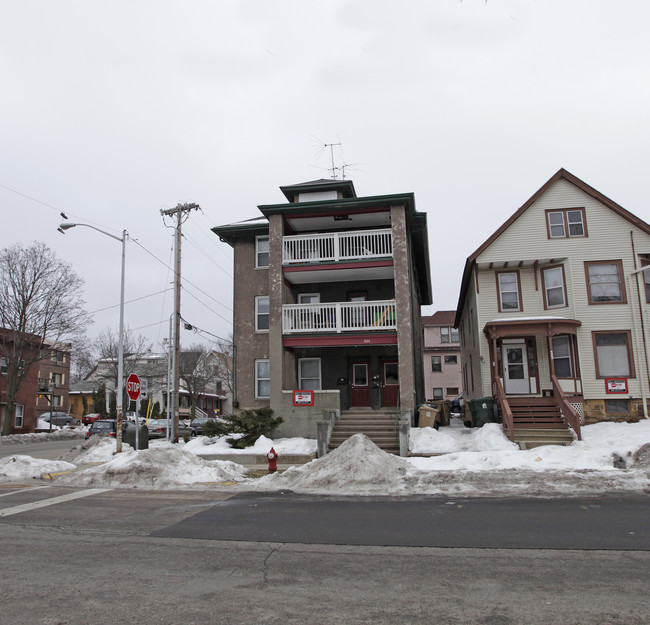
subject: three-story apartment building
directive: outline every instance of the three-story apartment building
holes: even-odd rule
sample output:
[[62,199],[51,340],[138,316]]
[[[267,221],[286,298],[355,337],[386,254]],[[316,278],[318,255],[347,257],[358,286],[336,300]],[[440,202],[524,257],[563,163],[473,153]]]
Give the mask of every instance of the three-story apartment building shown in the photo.
[[430,316],[423,316],[422,321],[424,332],[424,369],[426,396],[428,401],[451,400],[455,399],[462,390],[462,376],[459,335],[458,330],[454,328],[455,311],[438,311]]
[[413,193],[358,198],[350,180],[318,180],[280,188],[289,202],[259,206],[262,218],[214,228],[215,233],[234,248],[234,285],[235,405],[240,408],[271,407],[275,414],[284,418],[279,435],[314,437],[323,410],[374,409],[390,407],[412,421],[417,405],[425,399],[422,365],[422,338],[420,306],[432,303],[426,215],[416,212]]

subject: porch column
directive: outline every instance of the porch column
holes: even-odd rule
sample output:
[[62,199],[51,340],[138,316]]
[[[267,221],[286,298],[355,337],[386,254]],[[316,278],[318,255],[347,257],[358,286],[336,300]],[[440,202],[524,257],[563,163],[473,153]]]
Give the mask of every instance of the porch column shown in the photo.
[[282,403],[283,374],[284,368],[283,358],[284,354],[282,330],[283,280],[282,265],[283,224],[281,215],[270,215],[269,220],[269,353],[270,375],[270,408],[276,412],[281,409]]

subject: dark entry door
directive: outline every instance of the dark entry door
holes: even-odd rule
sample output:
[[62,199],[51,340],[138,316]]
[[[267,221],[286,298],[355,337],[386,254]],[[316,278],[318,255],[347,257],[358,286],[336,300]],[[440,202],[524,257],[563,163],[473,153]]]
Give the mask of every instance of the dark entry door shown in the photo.
[[357,361],[351,363],[351,405],[354,407],[361,407],[370,406],[369,361]]
[[383,362],[383,373],[382,406],[397,406],[399,394],[399,371],[397,362]]

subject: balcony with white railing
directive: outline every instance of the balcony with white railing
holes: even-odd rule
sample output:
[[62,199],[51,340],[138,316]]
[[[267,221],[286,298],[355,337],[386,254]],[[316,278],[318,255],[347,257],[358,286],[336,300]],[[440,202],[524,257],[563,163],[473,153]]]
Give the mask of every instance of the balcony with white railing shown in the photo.
[[283,330],[284,335],[296,334],[360,332],[396,330],[396,306],[394,300],[382,300],[380,301],[323,303],[317,304],[296,304],[284,305],[282,310]]
[[392,233],[390,229],[356,231],[287,236],[283,237],[283,265],[306,263],[333,262],[377,259],[381,258],[392,257]]

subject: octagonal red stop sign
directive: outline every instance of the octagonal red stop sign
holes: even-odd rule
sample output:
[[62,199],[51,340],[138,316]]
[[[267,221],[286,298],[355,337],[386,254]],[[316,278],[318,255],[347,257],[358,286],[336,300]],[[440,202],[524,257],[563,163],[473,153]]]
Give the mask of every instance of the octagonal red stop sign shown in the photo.
[[133,373],[127,378],[127,393],[130,399],[134,401],[138,399],[140,395],[140,390],[141,388],[139,376]]

